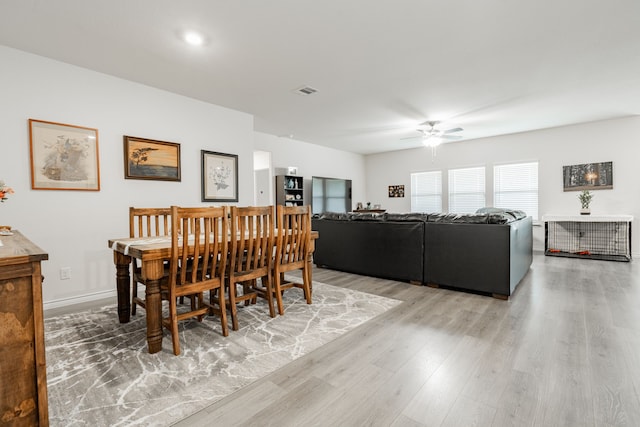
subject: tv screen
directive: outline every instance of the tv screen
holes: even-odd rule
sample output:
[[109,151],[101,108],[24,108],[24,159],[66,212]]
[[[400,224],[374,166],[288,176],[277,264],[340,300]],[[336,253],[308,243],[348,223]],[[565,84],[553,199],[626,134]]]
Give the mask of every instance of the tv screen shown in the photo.
[[346,213],[352,210],[351,193],[351,180],[335,178],[319,177],[312,177],[312,213],[317,214],[328,212]]

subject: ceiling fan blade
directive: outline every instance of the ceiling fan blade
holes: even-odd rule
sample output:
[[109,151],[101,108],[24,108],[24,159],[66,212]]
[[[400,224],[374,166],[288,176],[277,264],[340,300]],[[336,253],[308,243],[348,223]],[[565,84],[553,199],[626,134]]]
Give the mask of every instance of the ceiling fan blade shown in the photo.
[[458,128],[446,129],[448,130],[443,130],[442,133],[445,134],[453,133],[463,131],[463,128],[457,127]]
[[424,122],[419,124],[418,126],[423,127],[430,127],[432,128],[441,122],[438,121],[428,120]]
[[415,136],[413,137],[408,137],[402,138],[399,140],[421,140],[425,138],[422,136]]

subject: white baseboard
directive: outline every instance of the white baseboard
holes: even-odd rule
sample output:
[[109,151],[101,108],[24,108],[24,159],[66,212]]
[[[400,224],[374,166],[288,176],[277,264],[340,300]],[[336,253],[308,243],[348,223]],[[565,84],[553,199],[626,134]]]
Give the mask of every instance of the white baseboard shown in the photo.
[[117,293],[115,289],[112,290],[103,291],[66,298],[43,302],[43,308],[46,312],[46,310],[58,308],[100,300],[110,298],[115,304],[117,301]]

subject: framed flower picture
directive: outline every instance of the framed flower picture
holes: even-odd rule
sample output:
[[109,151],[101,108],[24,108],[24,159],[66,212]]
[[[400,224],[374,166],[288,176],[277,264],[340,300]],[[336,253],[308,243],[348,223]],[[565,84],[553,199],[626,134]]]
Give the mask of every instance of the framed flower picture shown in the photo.
[[238,202],[238,156],[236,155],[201,150],[202,160],[202,202]]
[[404,197],[404,185],[390,185],[388,188],[388,196],[391,198],[400,198]]
[[98,129],[79,126],[32,119],[29,120],[31,175],[32,189],[41,190],[71,190],[100,191],[100,186],[98,139]]

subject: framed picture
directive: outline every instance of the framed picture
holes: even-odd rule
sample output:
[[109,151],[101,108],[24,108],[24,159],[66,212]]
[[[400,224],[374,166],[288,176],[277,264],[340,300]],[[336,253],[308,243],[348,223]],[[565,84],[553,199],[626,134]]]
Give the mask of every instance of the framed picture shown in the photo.
[[594,163],[574,165],[567,166],[563,166],[563,187],[564,191],[579,191],[586,190],[609,189],[613,189],[613,167],[612,162],[602,162],[600,163]]
[[393,198],[400,198],[404,197],[404,185],[392,185],[388,187],[388,197]]
[[33,119],[29,119],[30,145],[31,177],[32,189],[41,190],[67,190],[100,191],[98,136],[97,129]]
[[238,202],[238,156],[236,155],[201,150],[202,158],[202,202]]
[[124,136],[124,155],[125,179],[159,180],[168,181],[181,181],[180,152],[180,143],[166,142],[130,136]]

